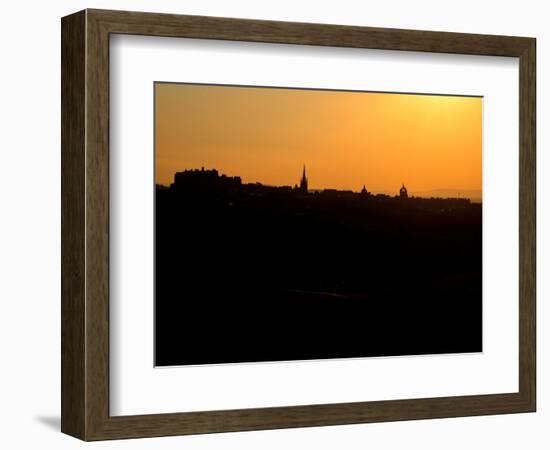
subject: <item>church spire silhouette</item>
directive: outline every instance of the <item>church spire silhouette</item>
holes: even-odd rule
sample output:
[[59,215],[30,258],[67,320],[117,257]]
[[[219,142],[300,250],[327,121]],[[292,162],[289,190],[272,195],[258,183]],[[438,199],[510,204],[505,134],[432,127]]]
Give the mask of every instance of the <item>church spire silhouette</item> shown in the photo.
[[299,188],[302,193],[308,193],[308,180],[306,174],[306,168],[305,163],[303,167],[303,172],[302,177],[300,182],[300,186]]

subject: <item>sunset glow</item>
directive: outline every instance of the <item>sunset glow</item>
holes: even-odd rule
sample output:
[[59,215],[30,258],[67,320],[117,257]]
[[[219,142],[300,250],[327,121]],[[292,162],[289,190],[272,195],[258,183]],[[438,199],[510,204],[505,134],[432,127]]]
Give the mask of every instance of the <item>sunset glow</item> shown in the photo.
[[232,176],[241,176],[244,183],[257,182],[274,186],[296,185],[306,164],[310,190],[328,188],[358,191],[365,185],[370,192],[396,194],[403,182],[413,195],[428,196],[441,194],[445,196],[458,195],[480,199],[482,183],[482,98],[470,97],[243,87],[156,83],[155,88],[155,127],[156,183],[170,185],[176,171],[205,167]]

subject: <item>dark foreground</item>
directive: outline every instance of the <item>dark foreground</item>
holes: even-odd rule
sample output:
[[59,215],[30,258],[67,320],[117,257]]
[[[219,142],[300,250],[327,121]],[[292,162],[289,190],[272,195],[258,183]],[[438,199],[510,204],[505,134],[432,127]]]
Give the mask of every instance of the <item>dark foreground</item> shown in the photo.
[[295,190],[244,185],[220,189],[156,189],[156,296],[155,329],[156,365],[175,365],[471,352],[482,351],[482,248],[481,205],[463,201],[386,198],[334,192],[301,194]]

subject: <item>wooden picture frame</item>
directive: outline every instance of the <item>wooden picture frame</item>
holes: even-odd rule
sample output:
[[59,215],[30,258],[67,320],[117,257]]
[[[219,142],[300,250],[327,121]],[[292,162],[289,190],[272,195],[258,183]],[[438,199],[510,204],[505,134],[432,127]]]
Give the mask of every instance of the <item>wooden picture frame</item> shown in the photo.
[[[87,10],[62,18],[62,317],[62,432],[86,440],[114,439],[298,427],[527,412],[536,411],[535,254],[536,210],[535,113],[536,39],[530,38],[298,23],[99,10]],[[141,35],[309,45],[479,55],[519,57],[519,117],[520,131],[519,148],[519,391],[514,393],[297,406],[130,416],[109,416],[109,36],[116,33]]]

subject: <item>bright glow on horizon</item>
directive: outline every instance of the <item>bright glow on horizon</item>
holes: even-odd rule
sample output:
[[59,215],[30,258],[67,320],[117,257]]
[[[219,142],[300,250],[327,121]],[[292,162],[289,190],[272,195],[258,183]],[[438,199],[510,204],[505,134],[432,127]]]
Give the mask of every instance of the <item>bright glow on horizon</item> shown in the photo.
[[245,183],[254,182],[277,186],[298,184],[306,163],[310,189],[328,188],[358,191],[365,185],[370,192],[396,194],[403,182],[413,196],[459,196],[481,199],[482,157],[482,98],[471,97],[251,87],[157,83],[155,87],[155,108],[156,183],[169,185],[176,171],[204,167],[232,176],[240,176]]

